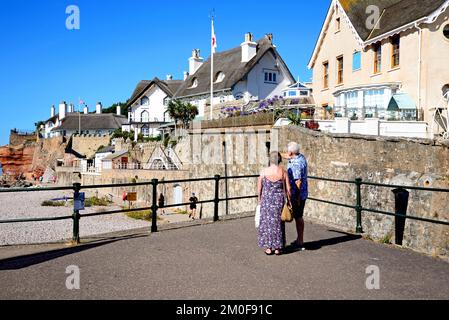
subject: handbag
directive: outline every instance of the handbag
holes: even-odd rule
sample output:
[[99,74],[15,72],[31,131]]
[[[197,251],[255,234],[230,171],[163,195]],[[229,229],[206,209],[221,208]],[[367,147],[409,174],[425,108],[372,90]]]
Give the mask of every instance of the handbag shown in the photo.
[[287,200],[283,208],[281,216],[281,220],[284,222],[291,222],[294,220],[293,215],[292,208]]
[[255,225],[256,229],[259,228],[260,222],[260,205],[257,205],[256,209],[255,220]]
[[[285,201],[281,216],[281,221],[286,222],[292,222],[294,219],[293,214],[293,210],[288,200],[288,198],[286,198]],[[283,185],[284,192],[285,194],[285,182]]]

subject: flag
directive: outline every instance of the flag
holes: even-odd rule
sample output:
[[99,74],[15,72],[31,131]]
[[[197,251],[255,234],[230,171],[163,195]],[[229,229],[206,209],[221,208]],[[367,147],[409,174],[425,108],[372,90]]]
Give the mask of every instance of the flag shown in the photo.
[[80,107],[81,105],[85,105],[85,102],[83,100],[79,99],[79,103]]
[[214,30],[214,24],[212,19],[212,37],[211,41],[212,49],[212,53],[215,53],[216,51],[217,45],[216,36]]

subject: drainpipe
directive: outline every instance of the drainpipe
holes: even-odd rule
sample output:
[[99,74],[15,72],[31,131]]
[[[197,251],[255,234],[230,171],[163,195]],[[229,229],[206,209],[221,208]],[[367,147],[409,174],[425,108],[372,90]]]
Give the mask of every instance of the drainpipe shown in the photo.
[[415,27],[418,29],[419,35],[419,46],[418,50],[419,54],[418,61],[418,121],[421,117],[421,77],[422,57],[422,29],[423,28],[419,27],[418,23],[415,23]]

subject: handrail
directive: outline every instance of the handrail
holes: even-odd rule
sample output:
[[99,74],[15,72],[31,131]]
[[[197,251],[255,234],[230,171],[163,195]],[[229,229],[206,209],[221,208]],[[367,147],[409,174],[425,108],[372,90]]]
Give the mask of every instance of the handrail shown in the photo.
[[[152,205],[149,207],[127,209],[81,214],[75,209],[72,216],[64,216],[18,219],[0,220],[0,224],[28,222],[53,221],[73,219],[73,241],[79,244],[79,220],[80,218],[138,211],[152,210],[152,221],[151,232],[157,232],[157,210],[160,208],[168,208],[186,206],[191,202],[167,205],[159,207],[157,203],[157,186],[166,184],[211,181],[215,181],[215,194],[214,199],[198,201],[197,204],[214,203],[214,212],[213,221],[219,221],[218,204],[222,201],[228,201],[258,198],[258,195],[241,196],[220,198],[219,195],[220,180],[243,179],[256,178],[260,175],[247,175],[222,177],[218,174],[213,177],[171,180],[163,180],[153,179],[150,181],[131,183],[107,184],[99,185],[81,185],[76,183],[71,186],[35,188],[0,189],[0,193],[25,192],[42,192],[49,191],[70,190],[74,190],[74,199],[80,190],[94,189],[114,187],[125,187],[148,186],[152,186]],[[398,188],[422,191],[439,192],[449,192],[449,189],[441,188],[434,188],[411,186],[405,186],[362,181],[362,179],[358,178],[354,180],[346,180],[309,176],[309,179],[323,181],[339,183],[352,184],[356,185],[356,204],[352,205],[313,197],[308,197],[309,200],[347,208],[351,209],[355,209],[357,220],[356,233],[362,233],[362,212],[370,212],[384,215],[397,217],[444,225],[449,225],[449,221],[439,220],[395,213],[363,207],[361,199],[361,189],[363,185],[393,188]]]

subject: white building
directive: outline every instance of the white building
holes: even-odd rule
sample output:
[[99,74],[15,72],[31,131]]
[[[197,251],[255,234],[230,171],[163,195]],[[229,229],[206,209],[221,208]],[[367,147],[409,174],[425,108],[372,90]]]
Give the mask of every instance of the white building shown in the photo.
[[59,104],[59,113],[55,115],[55,109],[53,105],[51,108],[51,117],[45,121],[43,134],[44,138],[49,138],[57,136],[63,136],[68,137],[74,134],[80,134],[110,135],[117,129],[121,128],[122,124],[126,122],[126,117],[120,115],[120,107],[117,107],[117,114],[107,113],[102,113],[102,107],[101,102],[97,103],[95,113],[89,113],[87,105],[84,109],[83,113],[75,112],[73,104],[69,105],[64,101]]
[[[284,89],[293,84],[295,80],[287,66],[281,57],[272,41],[272,35],[268,34],[263,38],[255,42],[251,33],[246,33],[244,42],[238,47],[214,54],[213,98],[212,102],[214,106],[242,99],[245,102],[262,100],[272,97],[282,95]],[[191,103],[199,108],[199,117],[209,117],[210,107],[211,63],[210,57],[206,62],[200,56],[200,50],[193,50],[192,56],[189,60],[189,72],[185,74],[185,80],[172,98]]]
[[150,81],[146,80],[140,81],[128,102],[128,121],[121,127],[125,131],[135,131],[135,141],[140,133],[145,137],[156,136],[160,133],[157,128],[161,125],[172,121],[167,114],[167,106],[170,99],[182,83],[182,80],[172,80],[170,74],[164,82],[156,78]]

